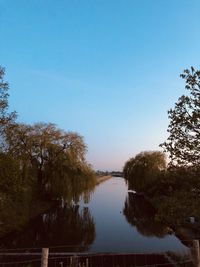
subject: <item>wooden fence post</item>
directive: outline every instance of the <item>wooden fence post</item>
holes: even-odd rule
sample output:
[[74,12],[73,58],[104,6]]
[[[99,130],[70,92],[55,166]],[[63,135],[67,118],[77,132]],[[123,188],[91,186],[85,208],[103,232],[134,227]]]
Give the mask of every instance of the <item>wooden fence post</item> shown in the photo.
[[86,267],[89,267],[89,260],[90,259],[86,258]]
[[42,248],[42,254],[41,263],[41,267],[48,267],[48,262],[49,248]]
[[200,267],[200,255],[199,240],[193,240],[193,255],[194,259],[195,267]]

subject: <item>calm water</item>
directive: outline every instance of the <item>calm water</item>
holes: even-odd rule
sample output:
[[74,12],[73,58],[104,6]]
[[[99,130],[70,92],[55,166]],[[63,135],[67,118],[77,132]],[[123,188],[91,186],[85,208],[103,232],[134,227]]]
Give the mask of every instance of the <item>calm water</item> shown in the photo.
[[90,202],[88,206],[95,223],[96,234],[96,238],[90,248],[91,251],[113,251],[117,252],[121,251],[128,252],[160,252],[172,250],[183,252],[186,248],[180,241],[180,240],[173,235],[168,234],[162,238],[154,236],[146,236],[140,233],[137,228],[131,225],[127,222],[126,218],[123,213],[124,205],[128,192],[127,186],[123,178],[111,178],[98,186],[95,191],[91,198]]
[[11,248],[50,247],[58,250],[73,251],[120,252],[159,252],[170,251],[183,252],[188,250],[174,234],[168,234],[169,230],[164,226],[158,225],[153,222],[151,217],[152,209],[141,197],[136,197],[134,193],[129,193],[125,182],[123,178],[112,178],[97,186],[88,204],[80,203],[74,206],[62,205],[53,209],[46,213],[39,216],[33,220],[26,226],[17,232],[8,235],[0,240],[1,247]]

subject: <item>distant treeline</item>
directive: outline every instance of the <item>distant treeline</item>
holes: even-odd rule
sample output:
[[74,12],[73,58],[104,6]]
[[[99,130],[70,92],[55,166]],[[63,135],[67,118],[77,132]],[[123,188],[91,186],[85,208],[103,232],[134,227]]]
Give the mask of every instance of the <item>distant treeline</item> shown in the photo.
[[116,177],[122,177],[123,176],[123,172],[117,171],[102,171],[98,170],[97,172],[96,170],[96,175],[99,176],[105,176],[110,175]]

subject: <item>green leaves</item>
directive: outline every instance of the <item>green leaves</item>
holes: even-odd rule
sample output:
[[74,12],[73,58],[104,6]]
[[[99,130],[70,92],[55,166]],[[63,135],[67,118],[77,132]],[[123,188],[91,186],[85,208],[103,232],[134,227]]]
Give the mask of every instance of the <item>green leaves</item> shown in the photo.
[[9,122],[14,121],[16,117],[16,113],[14,112],[9,113],[8,110],[9,105],[8,104],[8,98],[9,96],[8,91],[9,87],[7,82],[4,81],[5,69],[0,66],[0,133],[2,134],[5,128]]
[[[93,181],[93,173],[91,169],[88,165],[85,160],[86,146],[81,135],[73,132],[66,132],[57,128],[54,124],[38,123],[34,125],[16,124],[8,128],[6,134],[7,151],[11,154],[13,158],[19,160],[23,170],[23,180],[31,179],[29,173],[32,172],[32,178],[36,179],[37,181],[41,196],[58,197],[64,197],[64,194],[70,201],[81,196],[79,195],[89,188],[90,180]],[[26,171],[28,167],[30,171]]]
[[130,159],[126,162],[123,170],[125,179],[128,180],[129,188],[130,189],[136,190],[138,192],[145,192],[149,186],[153,184],[158,178],[160,174],[166,167],[166,162],[165,157],[163,153],[159,151],[146,151],[138,154],[133,158]]
[[169,136],[167,140],[159,146],[164,147],[164,151],[169,153],[171,162],[169,162],[173,165],[198,165],[200,162],[200,98],[200,72],[191,67],[191,70],[186,69],[180,76],[184,79],[186,84],[185,87],[189,92],[189,95],[182,95],[175,104],[175,108],[168,111],[168,116],[170,120],[170,123],[168,127]]
[[[79,198],[81,194],[88,193],[90,189],[94,184],[94,173],[85,160],[85,156],[87,149],[83,137],[76,133],[62,130],[56,127],[56,125],[52,123],[37,123],[33,125],[15,122],[16,113],[8,113],[8,83],[4,81],[4,77],[5,73],[4,69],[0,67],[0,152],[5,156],[9,156],[12,161],[20,165],[19,175],[23,184],[26,188],[28,181],[33,182],[37,185],[37,189],[40,198],[49,198],[66,197],[69,202]],[[11,172],[9,177],[12,177],[12,171],[8,168]],[[1,168],[0,179],[3,172]],[[5,186],[6,181],[2,180]]]

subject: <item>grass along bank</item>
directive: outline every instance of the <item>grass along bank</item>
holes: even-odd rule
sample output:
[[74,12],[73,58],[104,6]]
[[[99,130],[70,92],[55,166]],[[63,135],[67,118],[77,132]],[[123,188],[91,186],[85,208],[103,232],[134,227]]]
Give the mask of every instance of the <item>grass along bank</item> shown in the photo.
[[113,177],[111,176],[113,175],[101,175],[103,176],[99,175],[97,176],[96,177],[96,185],[98,185],[103,182]]

